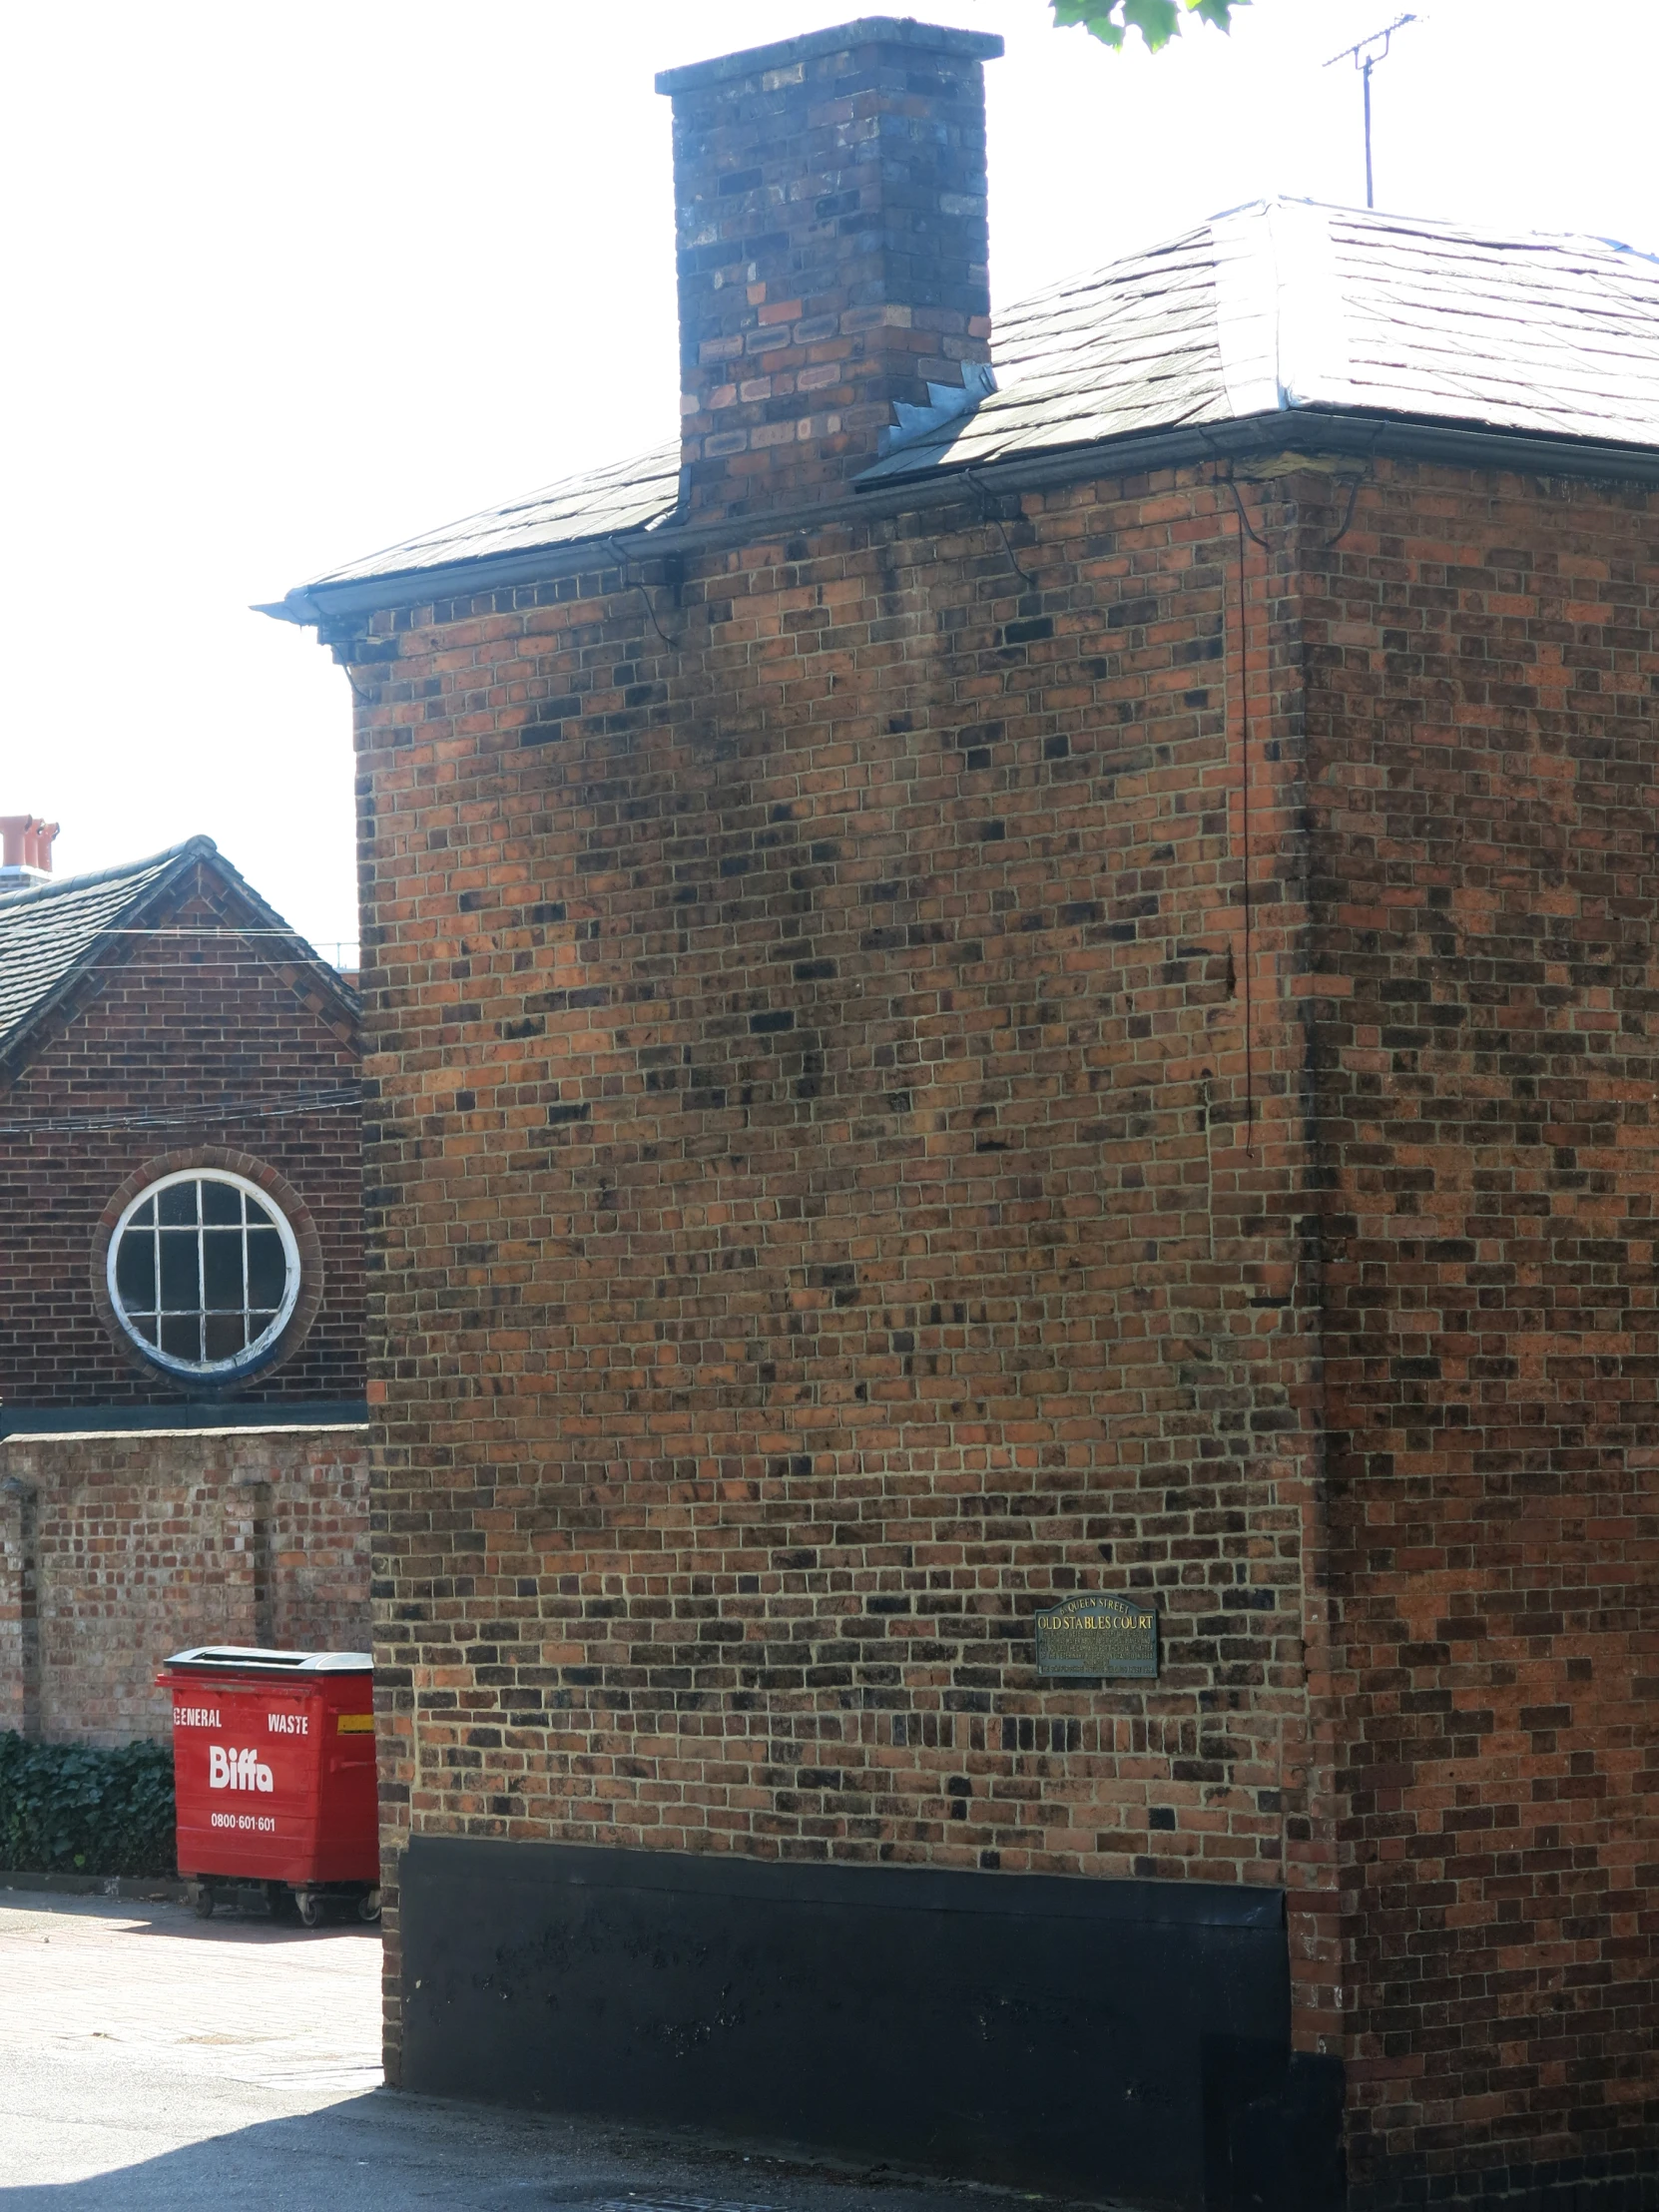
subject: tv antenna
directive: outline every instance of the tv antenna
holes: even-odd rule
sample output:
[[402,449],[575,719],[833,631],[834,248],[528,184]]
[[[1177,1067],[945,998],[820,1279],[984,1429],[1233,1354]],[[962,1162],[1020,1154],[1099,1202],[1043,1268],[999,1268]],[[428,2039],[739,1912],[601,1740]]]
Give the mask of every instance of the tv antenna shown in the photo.
[[1345,59],[1351,59],[1363,77],[1367,204],[1368,210],[1375,207],[1372,138],[1372,72],[1377,63],[1387,58],[1393,34],[1402,28],[1420,20],[1415,14],[1407,13],[1399,16],[1387,26],[1338,53],[1324,67],[1330,67]]

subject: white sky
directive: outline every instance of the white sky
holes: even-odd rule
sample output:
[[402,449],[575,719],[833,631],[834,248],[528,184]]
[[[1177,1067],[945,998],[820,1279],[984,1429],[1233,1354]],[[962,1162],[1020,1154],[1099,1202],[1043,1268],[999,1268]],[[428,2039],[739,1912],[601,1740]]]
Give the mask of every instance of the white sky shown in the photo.
[[[4,207],[3,703],[0,809],[60,819],[59,872],[98,868],[207,831],[278,909],[322,946],[354,935],[348,690],[312,637],[247,611],[343,559],[673,434],[677,407],[668,104],[651,89],[655,70],[873,12],[873,0],[55,0],[0,9],[0,206]],[[993,296],[1000,302],[1268,193],[1364,201],[1359,78],[1324,58],[1399,11],[1389,0],[1255,0],[1230,40],[1200,28],[1157,59],[1053,31],[1042,0],[907,0],[912,12],[1005,35],[1007,57],[988,66]],[[1659,5],[1633,0],[1563,10],[1559,0],[1429,0],[1375,78],[1379,206],[1538,229],[1585,230],[1659,248],[1651,95],[1659,74]]]

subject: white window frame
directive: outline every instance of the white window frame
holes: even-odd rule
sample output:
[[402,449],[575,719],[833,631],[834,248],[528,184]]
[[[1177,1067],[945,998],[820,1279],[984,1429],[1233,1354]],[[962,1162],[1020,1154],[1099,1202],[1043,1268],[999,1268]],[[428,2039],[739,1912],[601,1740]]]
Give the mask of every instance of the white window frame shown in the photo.
[[[106,1260],[106,1282],[111,1308],[125,1335],[147,1361],[171,1373],[206,1379],[231,1379],[259,1365],[279,1340],[293,1314],[300,1291],[299,1251],[290,1225],[273,1196],[252,1180],[218,1167],[198,1166],[178,1170],[149,1183],[135,1195],[124,1210],[111,1237]],[[255,1201],[276,1226],[284,1256],[285,1280],[282,1302],[267,1329],[239,1355],[228,1361],[186,1361],[144,1340],[129,1320],[117,1284],[117,1266],[122,1240],[137,1211],[165,1191],[182,1183],[207,1181],[231,1186]],[[198,1228],[198,1282],[203,1282],[203,1262]]]

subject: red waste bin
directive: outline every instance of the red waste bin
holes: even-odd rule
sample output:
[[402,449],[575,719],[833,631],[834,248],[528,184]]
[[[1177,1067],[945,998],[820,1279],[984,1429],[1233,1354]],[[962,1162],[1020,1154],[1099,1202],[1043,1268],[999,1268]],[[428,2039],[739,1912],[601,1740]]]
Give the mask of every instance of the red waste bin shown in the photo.
[[275,1906],[291,1896],[306,1926],[314,1926],[330,1901],[373,1921],[379,1912],[378,1821],[372,1703],[372,1660],[367,1654],[292,1652],[234,1647],[201,1647],[172,1655],[156,1679],[173,1697],[178,1863],[201,1917],[210,1917],[220,1897],[251,1886],[263,1888]]

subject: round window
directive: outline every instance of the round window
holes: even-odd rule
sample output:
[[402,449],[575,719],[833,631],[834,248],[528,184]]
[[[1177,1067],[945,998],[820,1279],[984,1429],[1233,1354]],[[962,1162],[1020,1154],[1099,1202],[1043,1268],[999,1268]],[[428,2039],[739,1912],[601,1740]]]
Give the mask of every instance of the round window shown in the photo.
[[294,1309],[299,1289],[298,1252],[290,1226],[264,1192],[241,1176],[215,1169],[186,1169],[152,1183],[127,1206],[110,1241],[107,1264],[109,1293],[116,1317],[149,1358],[171,1371],[203,1377],[231,1376],[255,1366],[276,1344]]

